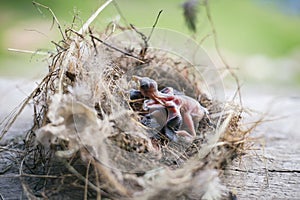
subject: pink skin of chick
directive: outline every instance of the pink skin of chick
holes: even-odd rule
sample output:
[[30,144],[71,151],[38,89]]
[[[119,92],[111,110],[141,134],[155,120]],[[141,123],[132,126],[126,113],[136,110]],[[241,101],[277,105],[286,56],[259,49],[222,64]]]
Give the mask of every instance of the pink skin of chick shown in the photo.
[[162,93],[158,91],[157,84],[154,80],[147,77],[140,77],[134,76],[133,79],[139,81],[140,85],[140,90],[143,95],[151,99],[145,103],[144,107],[148,107],[153,108],[157,106],[165,106],[166,102],[170,101],[174,103],[179,111],[183,119],[182,127],[185,127],[190,134],[189,134],[184,130],[175,131],[179,135],[186,136],[188,135],[193,137],[196,136],[196,131],[198,123],[202,120],[205,114],[208,114],[208,112],[205,108],[201,106],[199,102],[192,98],[184,95],[174,95],[173,88],[169,88],[166,93]]

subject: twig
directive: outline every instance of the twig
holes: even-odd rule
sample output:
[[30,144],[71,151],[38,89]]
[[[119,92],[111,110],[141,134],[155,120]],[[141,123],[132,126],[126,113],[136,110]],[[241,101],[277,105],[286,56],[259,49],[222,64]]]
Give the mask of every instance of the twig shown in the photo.
[[1,131],[0,140],[2,140],[3,136],[6,134],[13,124],[17,118],[22,112],[24,109],[28,104],[31,99],[39,92],[42,85],[49,80],[52,75],[52,73],[49,73],[40,83],[28,97],[23,101],[21,106],[20,107],[20,108],[14,116],[9,120],[8,121],[4,126],[3,130]]
[[34,1],[32,2],[33,4],[37,9],[40,13],[42,13],[41,11],[38,7],[38,6],[48,10],[51,14],[53,18],[53,19],[56,23],[60,32],[62,36],[63,40],[65,40],[65,37],[63,32],[61,28],[61,26],[57,18],[54,13],[51,9],[51,8],[48,7],[44,5]]
[[1,128],[2,127],[4,123],[10,119],[14,114],[15,116],[15,113],[17,113],[19,107],[23,104],[24,100],[12,110],[4,117],[0,123]]
[[181,157],[182,158],[186,160],[188,160],[188,157],[184,155],[186,152],[181,153],[181,152],[175,149],[170,147],[169,145],[167,149],[167,150],[176,157],[176,160],[181,160],[180,162],[184,162],[182,161]]
[[89,180],[88,182],[89,171],[91,163],[91,159],[90,159],[87,166],[86,173],[85,181],[84,194],[84,200],[85,200],[89,199],[87,198],[88,188],[88,184]]
[[9,48],[6,50],[20,53],[26,53],[40,55],[49,55],[49,53],[47,52],[35,51],[27,50],[17,49],[11,48]]
[[1,168],[0,175],[4,174],[9,170],[12,168],[13,164],[10,164],[6,166]]
[[64,51],[68,50],[57,43],[53,41],[50,42],[52,43],[56,46],[63,50]]
[[26,195],[29,199],[37,199],[34,195],[30,190],[30,189],[27,184],[24,183],[23,178],[23,165],[25,161],[25,157],[24,157],[21,162],[20,165],[19,170],[19,174],[23,190]]
[[[61,159],[61,160],[65,165],[70,172],[74,174],[77,178],[84,182],[86,181],[86,179],[85,177],[84,177],[74,168],[67,162],[65,160]],[[101,193],[102,192],[100,188],[97,187],[89,181],[87,181],[89,183],[87,183],[89,187],[96,191]]]
[[81,34],[80,34],[71,28],[67,29],[66,28],[66,32],[71,32],[75,34],[81,38],[82,39],[84,39],[84,36]]
[[134,31],[140,35],[142,39],[145,43],[145,47],[143,48],[148,48],[148,43],[147,38],[144,33],[141,32],[137,30],[133,24],[130,24],[130,26]]
[[145,62],[139,59],[138,57],[126,52],[115,47],[109,44],[98,38],[93,35],[90,35],[91,38],[96,40],[100,42],[106,46],[125,55],[129,57],[131,57],[144,64]]
[[[223,122],[221,125],[221,120],[219,120],[216,131],[214,137],[213,135],[205,145],[201,146],[201,151],[198,152],[197,158],[200,160],[207,156],[215,146],[219,140],[222,135],[223,135],[227,128],[229,123],[232,118],[232,113],[230,113]],[[224,113],[224,111],[222,111],[222,116]]]
[[0,146],[0,152],[3,151],[9,151],[17,153],[22,153],[20,154],[28,153],[26,152],[21,150],[10,148],[4,146]]
[[141,58],[143,59],[145,56],[148,49],[149,45],[148,43],[158,22],[160,16],[162,12],[162,10],[160,10],[159,14],[157,16],[155,21],[153,25],[150,33],[148,37],[143,33],[139,31],[135,28],[133,24],[130,24],[130,27],[138,34],[139,34],[144,42],[144,47],[141,49],[140,54]]
[[[94,170],[99,170],[99,171],[101,175],[108,183],[111,187],[118,191],[117,193],[120,195],[128,197],[130,194],[128,190],[121,184],[108,168],[108,167],[103,164],[102,163],[100,160],[91,153],[86,145],[81,142],[81,144],[87,152],[89,152],[93,159],[92,160],[93,165],[96,169]],[[74,169],[70,168],[70,169],[73,174],[73,170],[75,170],[77,174],[74,175],[79,176],[77,175],[78,173],[81,177],[80,180],[85,179],[82,181],[86,181],[87,180]],[[63,160],[66,164],[67,168],[72,167],[70,164]],[[78,140],[81,141],[80,137],[77,133]],[[96,191],[100,193],[100,191],[96,190]],[[90,187],[90,184],[89,185]]]
[[35,32],[42,35],[47,38],[49,38],[48,35],[47,35],[44,33],[38,30],[34,29],[23,29],[26,31]]
[[[98,188],[100,188],[99,177],[98,170],[94,170],[95,174],[96,184]],[[97,200],[101,200],[101,193],[97,191]]]
[[[116,24],[114,21],[110,21],[105,30],[105,34],[108,33],[108,34],[107,36],[106,34],[105,40],[109,38],[110,38],[110,37],[116,30],[117,25]],[[110,29],[110,25],[112,27],[111,30]],[[109,34],[108,31],[110,31]]]
[[123,196],[128,197],[130,196],[129,192],[122,184],[118,182],[115,176],[104,166],[99,162],[93,161],[93,165],[94,165],[96,169],[94,170],[99,170],[100,173],[101,171],[101,176],[105,179],[110,186],[116,190],[117,190],[118,194],[122,195]]
[[[78,13],[75,13],[72,20],[71,27],[70,28],[65,30],[65,35],[67,36],[68,31],[74,30],[73,29],[75,22],[76,18],[78,18]],[[71,32],[68,36],[68,39],[71,35]],[[78,33],[75,31],[74,31],[74,32]],[[79,33],[78,35],[80,35]]]
[[97,9],[97,10],[86,22],[78,32],[78,33],[82,35],[83,34],[88,30],[88,28],[90,25],[104,8],[105,8],[114,0],[107,0],[102,6]]
[[205,0],[204,5],[206,10],[206,14],[211,27],[214,39],[214,42],[216,50],[218,55],[221,59],[226,68],[230,73],[231,75],[234,79],[238,86],[237,87],[237,93],[239,97],[240,104],[242,107],[242,102],[240,88],[240,83],[238,78],[236,74],[234,73],[229,65],[223,56],[221,52],[219,47],[219,43],[217,33],[214,24],[211,14],[209,6],[208,0]]
[[200,45],[198,46],[202,45],[205,40],[211,36],[212,36],[212,34],[208,34],[204,36],[200,41],[198,45]]
[[130,24],[131,28],[138,34],[139,34],[144,42],[144,45],[141,50],[139,54],[142,59],[145,57],[148,47],[148,43],[147,38],[144,33],[141,32],[136,29],[133,24]]
[[157,24],[161,14],[163,11],[164,10],[160,10],[153,25],[150,33],[147,39],[147,43],[149,41]]
[[[96,56],[98,53],[98,52],[96,44],[93,37],[91,37],[92,43],[95,50]],[[89,26],[89,34],[92,35],[92,31]]]
[[[59,176],[51,175],[43,175],[29,174],[22,172],[23,173],[19,176],[22,177],[27,177],[42,178],[50,178],[54,179],[61,178]],[[64,177],[66,176],[65,174]]]
[[129,24],[125,17],[124,16],[117,2],[115,1],[113,1],[113,5],[114,5],[117,11],[121,17],[124,21],[127,26],[129,26]]

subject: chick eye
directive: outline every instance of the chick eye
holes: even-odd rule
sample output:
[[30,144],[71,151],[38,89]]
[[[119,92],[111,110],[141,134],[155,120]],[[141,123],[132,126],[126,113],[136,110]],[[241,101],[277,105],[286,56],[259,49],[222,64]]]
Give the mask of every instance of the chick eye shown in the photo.
[[145,89],[149,88],[149,85],[146,83],[144,83],[140,85],[140,87],[141,89]]

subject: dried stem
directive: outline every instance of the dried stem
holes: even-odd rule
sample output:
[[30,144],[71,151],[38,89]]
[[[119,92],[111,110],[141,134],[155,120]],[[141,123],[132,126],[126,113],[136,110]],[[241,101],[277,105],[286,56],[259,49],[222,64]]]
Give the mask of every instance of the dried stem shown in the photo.
[[150,39],[157,24],[161,14],[163,11],[164,10],[160,10],[153,25],[150,33],[146,41],[148,42]]
[[37,51],[25,50],[19,49],[9,48],[6,50],[15,52],[20,53],[26,53],[38,55],[49,55],[49,53],[47,52]]
[[209,4],[209,0],[205,0],[204,5],[206,10],[206,14],[212,30],[214,41],[215,47],[218,55],[221,59],[226,68],[230,73],[230,74],[234,79],[237,85],[237,91],[240,103],[241,107],[242,105],[242,101],[240,87],[240,82],[238,76],[234,73],[232,69],[223,56],[220,49],[219,44],[217,33],[215,27],[214,22],[212,18],[210,9]]
[[100,42],[106,46],[112,49],[125,55],[129,57],[131,57],[142,63],[146,63],[144,61],[140,60],[140,58],[124,51],[113,46],[107,43],[93,35],[90,35],[91,38],[96,40]]
[[82,35],[88,31],[88,28],[92,22],[96,19],[99,14],[114,0],[107,0],[102,6],[97,9],[97,10],[86,22],[78,32],[78,33]]
[[[94,170],[95,174],[95,177],[96,181],[95,179],[97,187],[100,188],[99,177],[98,170]],[[101,200],[101,195],[100,191],[97,191],[97,200]]]
[[113,173],[112,175],[112,172],[100,163],[96,161],[93,161],[93,165],[95,166],[96,170],[98,170],[101,175],[109,185],[111,187],[117,191],[120,195],[128,197],[129,196],[130,196],[129,192],[121,183],[120,184]]
[[85,200],[89,199],[87,198],[88,188],[88,184],[89,180],[88,182],[89,175],[89,171],[91,163],[91,159],[90,161],[89,159],[86,171],[85,183],[84,192],[84,200]]
[[49,73],[40,83],[34,90],[22,103],[16,114],[4,124],[4,127],[1,132],[0,139],[1,141],[3,137],[8,131],[14,123],[18,117],[22,112],[27,105],[28,105],[29,101],[33,99],[34,96],[36,96],[36,94],[40,92],[40,89],[44,83],[45,84],[49,80],[52,75],[52,73]]
[[[93,37],[91,37],[92,43],[96,54],[97,56],[98,52],[96,44]],[[89,34],[92,35],[92,31],[89,27]]]
[[92,183],[90,181],[86,180],[87,179],[83,176],[73,167],[66,161],[65,160],[61,160],[65,165],[70,172],[74,174],[77,178],[84,182],[88,181],[87,182],[88,186],[97,192],[102,193],[102,192],[104,193],[106,192],[101,191],[101,189],[97,187]]
[[123,14],[117,2],[115,1],[113,1],[113,5],[114,5],[117,11],[121,17],[124,21],[127,26],[129,26],[129,25],[128,21],[127,21],[125,16]]
[[53,19],[56,23],[60,32],[62,36],[63,40],[65,40],[65,37],[63,32],[61,28],[61,26],[57,18],[51,8],[48,7],[44,5],[34,1],[32,2],[33,4],[41,14],[43,12],[38,8],[41,7],[48,10],[51,14],[53,18]]

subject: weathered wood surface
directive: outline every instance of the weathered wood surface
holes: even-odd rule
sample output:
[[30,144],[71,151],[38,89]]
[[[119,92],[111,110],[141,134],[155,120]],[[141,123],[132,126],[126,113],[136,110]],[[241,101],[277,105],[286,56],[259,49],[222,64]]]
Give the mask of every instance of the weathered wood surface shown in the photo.
[[[259,91],[248,94],[244,94],[244,102],[245,106],[261,112],[270,111],[264,119],[274,119],[274,120],[266,122],[259,126],[253,133],[253,137],[262,137],[253,148],[259,150],[250,150],[247,155],[243,156],[241,160],[235,160],[233,164],[225,170],[223,177],[223,181],[229,190],[236,194],[238,199],[300,199],[300,99],[300,93],[292,93],[299,96],[294,96],[287,94],[281,97],[276,97],[272,94],[267,95]],[[0,161],[0,199],[20,199],[24,198],[23,190],[18,175],[18,167],[14,167],[13,155],[1,154]],[[16,88],[16,82],[10,82],[6,80],[0,80],[0,93],[2,97],[1,102],[0,116],[1,120],[11,110],[22,101],[26,94],[32,90],[32,85],[17,84],[21,89]],[[28,109],[17,122],[7,136],[8,140],[24,133],[30,126],[30,109]],[[254,114],[249,117],[249,121],[257,119],[260,114]],[[8,173],[3,173],[12,163],[13,167],[9,169]],[[3,139],[2,144],[6,142]]]
[[[235,160],[233,164],[224,172],[224,181],[228,188],[235,193],[239,199],[300,199],[300,97],[300,93],[293,93],[299,96],[294,96],[287,94],[284,96],[265,95],[257,92],[248,96],[244,95],[245,105],[259,111],[269,111],[264,120],[273,119],[275,120],[266,122],[259,126],[253,133],[253,137],[261,137],[256,145],[251,148],[258,150],[250,150],[247,155],[243,156],[241,160]],[[252,117],[254,121],[256,117]]]
[[[19,154],[20,153],[16,152],[7,151],[1,147],[7,147],[7,143],[11,141],[14,142],[18,142],[22,143],[22,139],[25,132],[30,128],[31,124],[31,120],[32,113],[30,107],[27,107],[22,114],[16,121],[16,122],[5,136],[0,142],[0,199],[26,199],[24,194],[20,180],[19,173],[19,167],[20,163],[18,161]],[[2,122],[3,119],[12,112],[33,89],[34,86],[31,81],[16,81],[10,80],[0,79],[0,106],[0,121]]]

